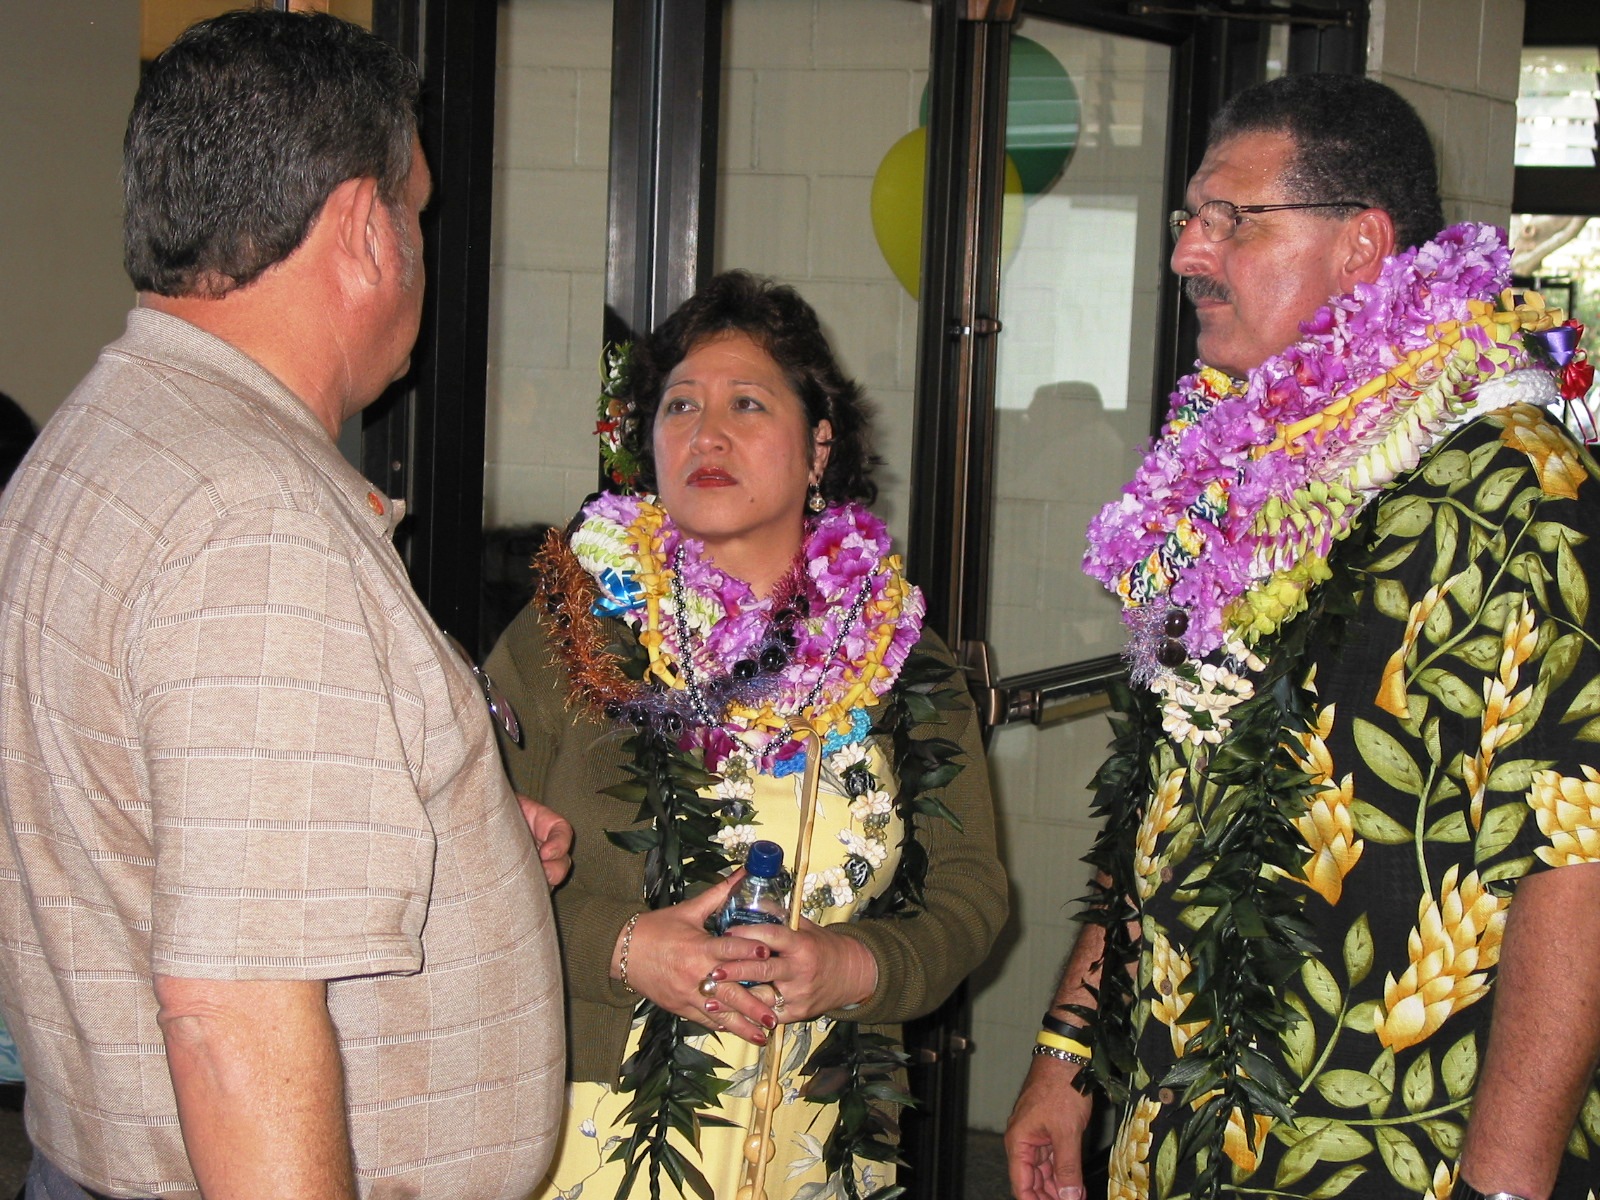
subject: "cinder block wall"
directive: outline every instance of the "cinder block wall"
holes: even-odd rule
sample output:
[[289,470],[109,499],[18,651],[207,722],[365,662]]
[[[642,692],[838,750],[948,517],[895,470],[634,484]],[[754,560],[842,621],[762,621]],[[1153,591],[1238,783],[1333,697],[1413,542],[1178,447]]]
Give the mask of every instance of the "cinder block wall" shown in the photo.
[[[929,6],[867,0],[736,0],[727,11],[715,263],[717,269],[742,267],[792,283],[816,308],[846,370],[861,380],[878,409],[879,449],[889,462],[879,479],[884,494],[876,509],[903,535],[910,450],[911,399],[915,373],[916,307],[878,252],[870,222],[870,189],[882,155],[914,126],[927,71]],[[596,480],[592,430],[603,306],[611,14],[610,0],[513,0],[502,8],[485,512],[488,525],[565,521]]]
[[1440,167],[1446,220],[1475,220],[1506,226],[1512,197],[1516,97],[1518,88],[1524,14],[1523,0],[1372,0],[1369,22],[1368,74],[1400,91],[1416,107],[1431,132]]

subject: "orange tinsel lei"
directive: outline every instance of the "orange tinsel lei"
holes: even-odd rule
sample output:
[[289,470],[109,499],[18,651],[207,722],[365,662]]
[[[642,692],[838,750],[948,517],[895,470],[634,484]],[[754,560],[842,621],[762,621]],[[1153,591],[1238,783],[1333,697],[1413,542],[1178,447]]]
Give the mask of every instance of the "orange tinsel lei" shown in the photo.
[[566,667],[569,683],[566,700],[568,707],[586,707],[603,716],[608,706],[619,705],[635,697],[640,685],[626,676],[622,668],[623,659],[613,649],[605,624],[593,611],[600,592],[593,578],[576,559],[561,529],[551,529],[532,562],[536,585],[537,614],[549,638],[553,663]]

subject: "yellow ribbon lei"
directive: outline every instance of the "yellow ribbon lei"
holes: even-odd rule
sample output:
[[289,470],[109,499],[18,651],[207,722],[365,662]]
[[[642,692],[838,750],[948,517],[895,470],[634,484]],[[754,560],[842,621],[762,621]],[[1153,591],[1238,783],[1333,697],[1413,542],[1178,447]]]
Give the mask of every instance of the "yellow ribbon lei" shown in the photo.
[[[646,677],[653,675],[672,689],[683,690],[686,686],[677,659],[666,649],[661,605],[671,594],[671,568],[662,549],[660,533],[666,518],[663,509],[645,503],[627,528],[640,566],[634,577],[644,592],[646,615],[637,637],[649,656]],[[827,703],[818,703],[798,715],[826,733],[849,728],[849,713],[869,694],[872,682],[889,671],[885,664],[902,612],[906,591],[901,556],[891,555],[882,560],[880,569],[889,573],[882,597],[869,603],[867,611],[880,615],[873,627],[873,645],[863,657],[853,661],[844,669],[843,680],[851,685],[841,698]],[[769,702],[758,708],[734,704],[728,706],[726,717],[751,729],[781,730],[794,720],[780,716]],[[822,663],[821,669],[828,672],[832,663]]]
[[[891,574],[882,598],[871,603],[870,609],[881,613],[882,619],[875,627],[875,639],[868,653],[845,668],[842,679],[853,684],[842,697],[829,703],[819,703],[799,714],[823,734],[849,728],[849,714],[868,693],[873,680],[888,671],[885,660],[894,636],[901,612],[904,593],[901,559],[897,554],[882,561]],[[770,703],[765,703],[759,710],[740,705],[729,705],[728,716],[752,726],[775,730],[793,722],[778,715]],[[825,673],[831,664],[823,663],[821,668]]]
[[1434,340],[1430,345],[1410,352],[1403,361],[1310,416],[1280,427],[1272,442],[1251,452],[1257,459],[1282,448],[1292,455],[1306,451],[1305,437],[1310,434],[1313,444],[1321,442],[1326,434],[1352,420],[1360,403],[1390,388],[1411,382],[1425,365],[1455,349],[1469,327],[1483,328],[1496,342],[1505,343],[1522,332],[1537,332],[1552,328],[1566,321],[1564,310],[1546,307],[1543,297],[1536,292],[1507,288],[1500,294],[1500,310],[1491,301],[1468,299],[1467,304],[1471,317],[1466,321],[1448,321],[1428,328]]

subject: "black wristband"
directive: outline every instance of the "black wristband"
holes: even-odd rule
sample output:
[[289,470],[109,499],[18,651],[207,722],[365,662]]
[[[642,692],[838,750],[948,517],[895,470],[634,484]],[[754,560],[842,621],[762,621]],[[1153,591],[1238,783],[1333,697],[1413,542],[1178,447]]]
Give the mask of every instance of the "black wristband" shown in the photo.
[[1089,1034],[1088,1028],[1084,1026],[1071,1024],[1053,1016],[1048,1010],[1042,1019],[1042,1027],[1046,1030],[1060,1036],[1076,1040],[1086,1040]]

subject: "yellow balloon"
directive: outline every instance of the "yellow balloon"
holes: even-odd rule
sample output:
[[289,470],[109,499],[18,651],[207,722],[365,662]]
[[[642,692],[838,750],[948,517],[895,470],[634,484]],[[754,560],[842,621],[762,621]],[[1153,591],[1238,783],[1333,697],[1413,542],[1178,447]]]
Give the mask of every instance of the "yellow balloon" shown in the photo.
[[[898,140],[886,153],[875,176],[870,201],[873,228],[880,250],[893,273],[914,299],[920,298],[920,261],[923,226],[923,206],[926,153],[926,127],[919,127]],[[1002,261],[1008,261],[1020,237],[1024,216],[1024,208],[1021,178],[1013,159],[1006,155],[1001,244]]]

